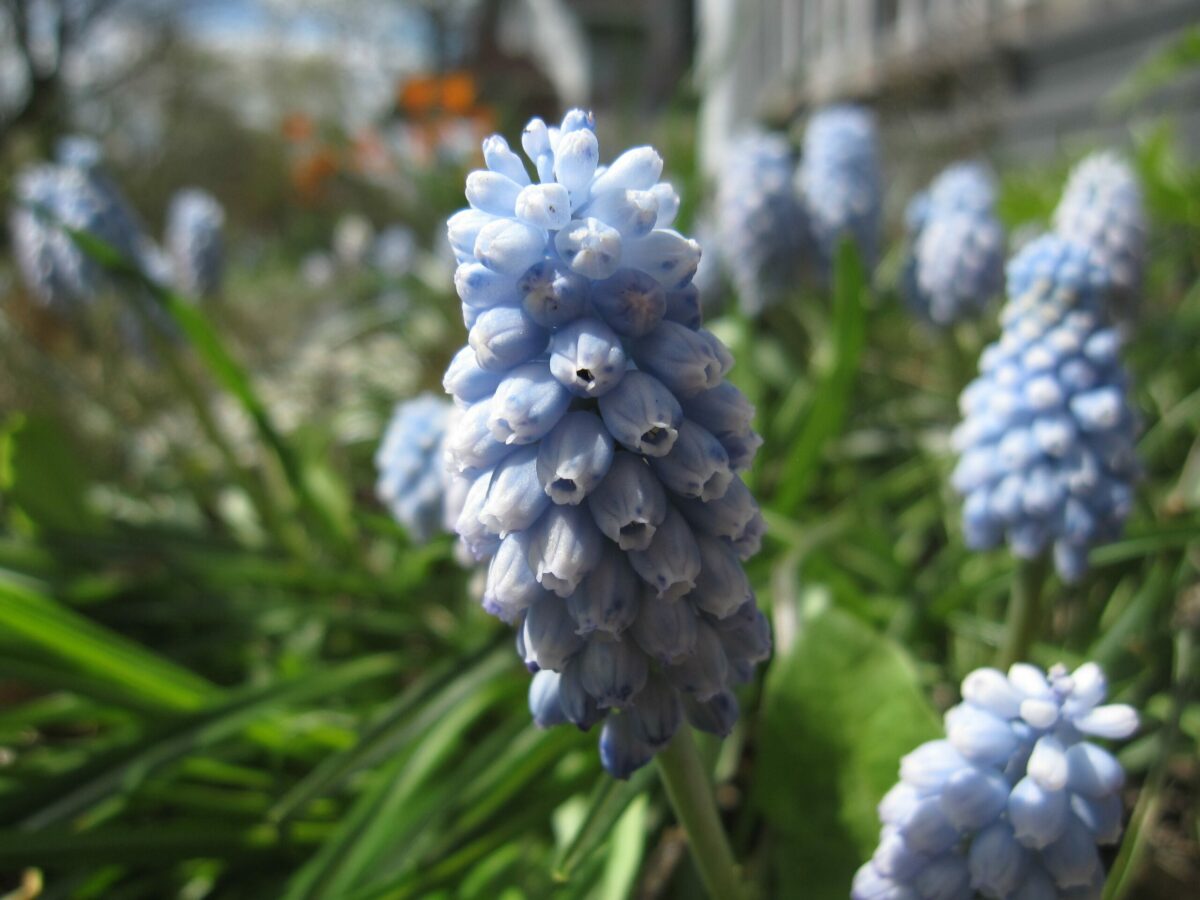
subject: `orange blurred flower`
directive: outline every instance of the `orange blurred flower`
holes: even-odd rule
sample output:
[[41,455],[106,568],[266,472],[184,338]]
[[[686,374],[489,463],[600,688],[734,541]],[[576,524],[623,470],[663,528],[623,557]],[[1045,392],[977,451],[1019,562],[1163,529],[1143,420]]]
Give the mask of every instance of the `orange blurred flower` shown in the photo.
[[401,84],[397,93],[397,101],[400,108],[411,117],[420,118],[433,113],[439,104],[440,92],[439,79],[435,76],[414,76]]
[[447,150],[458,156],[463,147],[480,140],[495,129],[497,117],[493,108],[480,101],[478,83],[474,74],[466,70],[456,70],[442,75],[425,74],[411,77],[396,87],[397,112],[405,121],[406,130],[421,161],[430,162]]
[[305,201],[314,201],[319,197],[328,181],[339,172],[340,166],[338,155],[331,148],[323,147],[308,155],[297,160],[293,165],[291,171],[291,182],[298,195]]
[[291,113],[285,116],[281,124],[282,133],[287,140],[294,143],[301,143],[311,139],[315,132],[315,126],[313,120],[304,113]]
[[477,98],[477,91],[474,77],[471,73],[464,71],[447,73],[441,80],[441,97],[444,110],[455,115],[466,116],[473,112],[476,106]]

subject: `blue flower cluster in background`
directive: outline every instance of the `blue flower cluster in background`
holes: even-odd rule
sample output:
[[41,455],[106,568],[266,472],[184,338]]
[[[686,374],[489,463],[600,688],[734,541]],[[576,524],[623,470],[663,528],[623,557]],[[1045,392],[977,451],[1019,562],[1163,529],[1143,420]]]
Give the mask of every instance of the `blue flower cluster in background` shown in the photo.
[[1054,216],[1055,231],[1062,237],[1090,246],[1107,265],[1118,300],[1135,301],[1141,291],[1146,249],[1146,220],[1140,185],[1130,166],[1113,152],[1097,152],[1083,159],[1072,171]]
[[451,403],[431,393],[425,393],[396,405],[374,459],[378,475],[375,494],[404,528],[414,542],[426,542],[442,530],[446,489],[443,455],[443,440],[454,409]]
[[220,285],[224,267],[224,248],[223,241],[224,211],[216,199],[203,190],[192,188],[179,191],[173,198],[168,211],[165,242],[171,265],[174,285],[183,292],[194,297],[206,297],[216,293]]
[[14,257],[23,280],[33,296],[44,306],[65,314],[90,303],[103,285],[103,271],[82,251],[63,227],[84,232],[104,241],[132,259],[139,256],[141,229],[120,197],[99,172],[99,151],[92,142],[82,139],[66,140],[60,150],[61,164],[37,164],[18,173],[14,185],[15,201],[9,220]]
[[1126,380],[1119,354],[1122,338],[1107,322],[1105,312],[1110,284],[1108,267],[1086,246],[1049,235],[1029,243],[1008,266],[1008,300],[1002,312],[1002,336],[981,355],[980,375],[966,387],[959,402],[965,419],[954,433],[954,447],[961,455],[951,483],[964,497],[964,528],[967,545],[982,550],[1006,540],[1015,556],[1031,560],[1052,547],[1056,568],[1063,579],[1074,582],[1085,574],[1090,546],[1117,537],[1130,511],[1137,464],[1134,448],[1136,419],[1126,396]]
[[[23,280],[38,302],[63,313],[91,303],[106,284],[105,274],[63,228],[82,231],[107,244],[125,259],[137,265],[154,282],[200,298],[217,291],[224,263],[223,237],[224,212],[216,200],[204,191],[190,188],[176,193],[169,207],[164,249],[153,240],[115,182],[106,174],[101,146],[91,138],[77,136],[61,139],[56,150],[57,163],[33,165],[19,174],[15,182],[16,203],[9,216],[14,252]],[[122,327],[130,341],[144,350],[145,339],[140,321],[130,313],[123,317]],[[152,304],[145,310],[165,332],[172,330]]]
[[949,167],[935,179],[929,189],[913,198],[906,211],[909,255],[901,287],[906,301],[919,315],[934,324],[944,326],[980,313],[986,302],[1002,291],[1004,278],[1004,232],[994,212],[995,192],[992,176],[984,166],[976,163],[959,163]]
[[925,743],[900,761],[900,781],[880,802],[879,813],[883,826],[878,850],[854,877],[852,900],[960,900],[977,894],[1000,900],[1099,900],[1106,876],[1096,845],[1115,844],[1121,836],[1123,768],[1109,752],[1087,738],[1126,739],[1138,729],[1135,709],[1121,704],[1102,705],[1108,687],[1101,668],[1090,662],[1071,672],[1059,665],[1046,672],[1022,662],[1005,673],[989,668],[974,671],[962,682],[962,703],[945,713],[946,739]]
[[591,114],[573,109],[556,128],[534,118],[520,141],[537,177],[498,134],[483,142],[486,169],[470,173],[465,190],[470,207],[450,217],[447,233],[459,264],[454,277],[470,339],[446,372],[445,385],[461,409],[446,438],[447,457],[460,483],[448,505],[460,509],[455,528],[467,549],[487,566],[485,609],[517,626],[519,650],[534,673],[529,702],[535,721],[545,726],[569,722],[585,730],[602,721],[601,758],[608,772],[624,778],[651,759],[686,719],[699,728],[724,736],[739,713],[731,688],[751,678],[754,664],[768,656],[771,640],[741,562],[758,550],[764,521],[738,473],[749,465],[761,440],[750,427],[754,409],[724,377],[734,362],[729,351],[702,326],[698,292],[692,283],[701,247],[671,228],[680,201],[672,185],[660,181],[663,159],[650,147],[635,147],[602,166]]
[[[101,195],[114,223],[118,223],[121,231],[126,234],[143,233],[145,229],[138,215],[106,168],[103,149],[97,139],[84,135],[70,135],[59,140],[55,147],[55,159],[60,166],[80,173],[87,178],[93,190]],[[119,227],[114,224],[113,232]]]
[[791,147],[782,135],[753,131],[743,135],[732,144],[725,158],[724,173],[717,185],[716,206],[720,246],[743,311],[755,316],[796,290],[803,275],[806,261],[811,256],[809,232],[803,204],[794,185],[795,161]]
[[875,266],[882,228],[882,189],[877,132],[873,115],[862,107],[843,105],[816,111],[809,122],[799,163],[785,135],[750,129],[732,141],[724,155],[712,211],[720,249],[719,259],[707,251],[696,283],[716,287],[718,268],[725,271],[735,287],[742,311],[754,317],[798,290],[815,275],[819,281],[828,282],[834,253],[843,237],[854,241],[867,268]]
[[876,123],[873,114],[864,108],[848,105],[837,105],[817,111],[809,121],[804,134],[801,163],[797,175],[797,183],[807,212],[811,230],[824,270],[828,272],[839,242],[847,236],[854,240],[867,267],[873,267],[878,255],[882,224],[882,179]]

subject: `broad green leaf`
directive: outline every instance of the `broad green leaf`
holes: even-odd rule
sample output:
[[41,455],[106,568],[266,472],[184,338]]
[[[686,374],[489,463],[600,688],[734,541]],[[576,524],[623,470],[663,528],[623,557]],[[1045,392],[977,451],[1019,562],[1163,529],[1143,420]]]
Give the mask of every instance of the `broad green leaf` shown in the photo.
[[7,460],[1,484],[8,502],[20,508],[32,521],[45,528],[61,532],[83,532],[98,529],[102,523],[85,502],[88,483],[84,461],[72,450],[67,438],[52,420],[15,415],[5,425],[0,441],[7,446],[2,454]]
[[832,607],[814,610],[801,620],[795,642],[775,657],[765,684],[753,797],[771,827],[772,870],[778,888],[771,897],[847,897],[853,872],[870,855],[878,837],[877,802],[896,780],[900,757],[939,733],[938,719],[920,690],[914,663],[904,650],[844,611]]

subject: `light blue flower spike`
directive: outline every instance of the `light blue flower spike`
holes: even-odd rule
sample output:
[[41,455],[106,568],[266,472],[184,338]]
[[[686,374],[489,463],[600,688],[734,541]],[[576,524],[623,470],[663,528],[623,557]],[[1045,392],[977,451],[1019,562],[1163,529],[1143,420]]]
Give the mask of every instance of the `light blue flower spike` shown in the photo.
[[443,442],[453,407],[449,402],[432,394],[424,394],[397,405],[374,458],[378,475],[376,492],[379,499],[416,542],[426,542],[443,529],[446,477],[444,473]]
[[206,297],[216,293],[220,286],[224,269],[224,250],[223,233],[225,214],[219,203],[208,193],[198,189],[185,189],[173,196],[168,212],[164,246],[171,262],[175,288],[190,296]]
[[99,149],[93,142],[80,140],[69,142],[61,152],[64,165],[40,164],[23,169],[14,180],[15,202],[10,211],[9,222],[14,258],[25,286],[39,303],[59,313],[69,314],[90,303],[106,282],[103,270],[85,254],[63,228],[74,229],[102,240],[127,259],[136,261],[142,258],[147,240],[134,216],[109,180],[100,171]]
[[987,302],[1002,291],[1004,279],[1005,235],[993,209],[995,193],[990,172],[978,163],[958,163],[947,168],[926,191],[910,201],[906,215],[909,249],[901,287],[906,302],[915,313],[934,325],[944,326],[979,314]]
[[981,357],[979,376],[964,391],[959,402],[964,417],[952,440],[960,456],[951,482],[964,498],[964,530],[968,545],[979,550],[1007,542],[1016,556],[1029,559],[1051,550],[1059,573],[1065,580],[1076,581],[1085,574],[1089,547],[1118,536],[1131,508],[1132,484],[1139,472],[1134,447],[1136,416],[1127,399],[1127,379],[1118,357],[1119,335],[1104,323],[1109,271],[1098,256],[1086,246],[1048,235],[1027,245],[1008,266],[1008,300],[1001,313],[1003,334]]
[[994,669],[975,670],[962,682],[962,702],[945,715],[947,739],[924,743],[900,762],[900,781],[880,802],[879,813],[883,826],[878,850],[856,875],[851,890],[852,900],[888,897],[957,899],[976,895],[1001,898],[1059,898],[1100,897],[1105,875],[1096,846],[1120,840],[1122,769],[1113,757],[1089,738],[1129,738],[1138,728],[1137,713],[1123,704],[1103,705],[1106,689],[1103,673],[1095,663],[1087,663],[1072,672],[1059,665],[1047,672],[1020,662],[1006,674]]
[[668,742],[683,721],[724,736],[738,719],[732,687],[746,681],[770,650],[769,627],[757,610],[741,562],[758,548],[763,518],[737,472],[749,466],[760,440],[752,429],[753,408],[724,378],[734,361],[726,348],[703,328],[699,295],[692,283],[701,255],[699,244],[671,228],[680,203],[672,185],[660,181],[663,159],[650,147],[635,147],[603,166],[591,115],[575,110],[556,129],[533,119],[521,137],[528,165],[498,136],[483,142],[486,168],[467,177],[469,208],[450,217],[447,233],[459,264],[455,278],[469,341],[448,366],[443,383],[456,408],[444,442],[448,484],[445,517],[459,534],[465,557],[486,564],[483,608],[517,627],[519,653],[536,676],[530,691],[530,713],[543,728],[568,721],[585,730],[601,722],[600,759],[613,776],[628,777]]
[[862,107],[841,105],[818,110],[810,120],[804,134],[801,162],[797,174],[797,184],[807,212],[811,235],[827,275],[840,240],[848,237],[856,243],[865,265],[870,269],[877,259],[882,221],[882,186],[877,131],[873,114]]
[[748,315],[756,315],[797,291],[813,254],[807,218],[802,199],[795,185],[795,155],[784,136],[750,131],[732,143],[718,178],[714,212],[720,239],[721,257],[737,290],[740,306]]
[[1073,169],[1054,215],[1055,232],[1062,238],[1089,245],[1107,264],[1115,291],[1124,299],[1134,300],[1140,292],[1146,260],[1146,216],[1141,188],[1136,175],[1126,162],[1113,152],[1099,152],[1086,157]]

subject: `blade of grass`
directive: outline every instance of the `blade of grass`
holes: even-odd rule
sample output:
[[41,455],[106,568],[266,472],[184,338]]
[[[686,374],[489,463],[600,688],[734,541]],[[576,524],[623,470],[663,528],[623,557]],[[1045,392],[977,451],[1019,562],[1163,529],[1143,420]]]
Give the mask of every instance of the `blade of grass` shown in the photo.
[[[563,795],[583,787],[580,773],[569,775],[556,771],[547,774],[545,790],[531,794],[526,802],[500,821],[497,826],[482,833],[475,839],[444,856],[429,860],[428,864],[395,878],[384,879],[347,895],[346,900],[399,900],[411,897],[428,897],[437,887],[455,884],[480,861],[497,849],[531,831],[543,828],[553,808],[559,804]],[[594,778],[589,769],[582,774],[582,778]]]
[[571,840],[561,848],[552,866],[552,874],[555,881],[568,882],[578,868],[589,859],[606,840],[621,817],[635,799],[644,795],[654,781],[654,770],[648,766],[640,769],[627,781],[619,782],[607,776],[601,776],[596,783],[581,825]]
[[67,821],[106,799],[132,791],[150,775],[197,750],[226,739],[288,706],[339,693],[363,682],[393,675],[403,662],[392,654],[369,656],[326,670],[313,672],[301,678],[232,694],[227,702],[202,713],[185,718],[133,745],[107,753],[69,775],[0,801],[0,818],[20,821],[21,829],[36,830]]
[[132,689],[123,684],[117,684],[65,668],[61,660],[31,659],[25,658],[31,648],[0,640],[0,676],[12,679],[25,686],[58,692],[63,691],[78,700],[82,698],[133,714],[154,715],[181,711],[171,707],[165,707],[158,698],[147,698],[140,689]]
[[55,867],[109,863],[154,865],[175,864],[182,860],[204,857],[223,858],[266,852],[287,853],[291,845],[311,844],[320,837],[320,831],[302,823],[285,830],[264,823],[243,828],[217,824],[206,825],[191,823],[183,825],[161,824],[150,827],[107,827],[82,833],[64,829],[53,829],[36,832],[0,830],[0,864],[7,870],[30,865]]
[[202,678],[124,637],[96,624],[13,579],[9,573],[0,571],[0,626],[11,636],[19,636],[23,642],[49,655],[82,677],[114,689],[142,708],[152,707],[175,712],[188,712],[201,708],[219,695],[219,690]]
[[645,794],[636,797],[615,825],[600,887],[598,900],[621,900],[632,895],[644,854],[648,815],[648,801]]
[[412,740],[419,736],[486,684],[494,680],[512,665],[512,654],[508,647],[493,647],[472,666],[460,660],[449,660],[432,673],[412,684],[349,749],[331,755],[283,796],[268,813],[271,820],[280,821],[293,815],[315,798],[336,789],[354,774],[397,754]]
[[470,828],[465,828],[460,824],[464,811],[469,809],[463,798],[485,780],[491,768],[488,761],[497,761],[504,753],[504,748],[513,744],[516,738],[526,730],[526,725],[514,716],[508,721],[489,727],[487,734],[474,741],[468,753],[455,760],[453,776],[431,779],[416,792],[405,808],[392,834],[391,847],[386,856],[371,868],[370,880],[382,880],[416,870],[424,859],[438,858],[447,853],[463,839],[464,833],[474,837]]
[[374,776],[371,786],[360,797],[319,852],[290,880],[284,896],[285,900],[314,900],[318,898],[347,896],[387,848],[398,844],[398,826],[403,820],[402,814],[419,787],[435,774],[465,738],[467,729],[502,696],[506,686],[501,682],[491,682],[448,710],[408,752],[398,755]]
[[533,790],[545,798],[550,790],[543,775],[580,743],[581,735],[566,729],[540,730],[518,720],[518,729],[498,728],[477,746],[457,767],[463,778],[431,786],[423,798],[423,806],[431,811],[431,815],[409,816],[410,824],[398,834],[400,847],[377,872],[380,881],[417,871],[423,859],[440,859],[481,836],[511,815],[512,801]]

